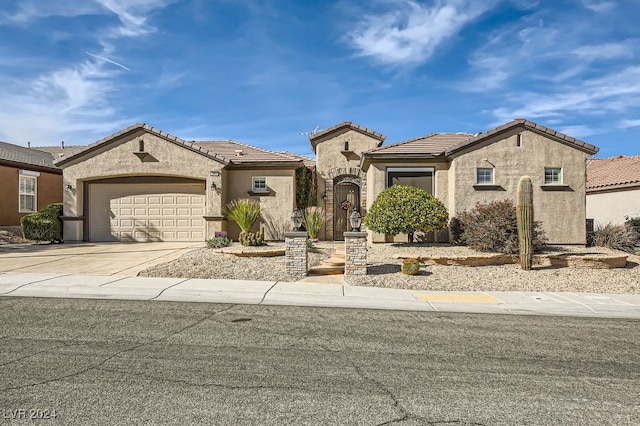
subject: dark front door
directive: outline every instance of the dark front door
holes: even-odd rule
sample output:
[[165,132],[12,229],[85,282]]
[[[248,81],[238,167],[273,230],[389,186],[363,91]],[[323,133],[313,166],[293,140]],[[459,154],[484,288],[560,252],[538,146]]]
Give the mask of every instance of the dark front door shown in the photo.
[[360,211],[360,187],[350,179],[345,181],[340,181],[334,185],[334,229],[333,236],[334,240],[344,240],[344,232],[350,230],[349,217],[354,210]]

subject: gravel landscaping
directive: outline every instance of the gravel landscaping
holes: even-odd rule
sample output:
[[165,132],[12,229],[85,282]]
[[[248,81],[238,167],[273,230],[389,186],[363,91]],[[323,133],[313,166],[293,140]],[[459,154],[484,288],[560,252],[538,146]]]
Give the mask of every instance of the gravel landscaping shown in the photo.
[[[632,294],[640,294],[640,256],[630,255],[625,268],[611,269],[583,269],[563,267],[537,266],[531,271],[524,271],[517,265],[486,266],[478,267],[431,265],[423,265],[418,276],[410,276],[400,273],[400,260],[393,257],[399,254],[430,256],[470,256],[479,254],[466,247],[434,244],[373,244],[368,249],[368,275],[346,277],[348,285],[421,290],[448,291],[545,291]],[[203,278],[224,278],[249,280],[296,281],[285,272],[284,256],[270,257],[240,257],[230,254],[223,254],[203,247],[190,252],[176,260],[141,271],[140,276]],[[600,247],[551,247],[553,254],[566,252],[583,253],[598,253],[602,255],[620,255],[625,253]],[[330,243],[320,242],[310,251],[309,265],[312,266],[329,257],[333,249]],[[282,243],[269,243],[273,247],[283,247]]]

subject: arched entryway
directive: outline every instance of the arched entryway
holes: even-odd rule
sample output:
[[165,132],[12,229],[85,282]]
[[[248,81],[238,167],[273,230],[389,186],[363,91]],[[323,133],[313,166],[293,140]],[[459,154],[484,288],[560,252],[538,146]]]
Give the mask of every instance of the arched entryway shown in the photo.
[[339,241],[344,240],[344,232],[349,231],[349,217],[354,210],[361,212],[361,207],[360,190],[361,182],[360,178],[355,176],[341,176],[334,178],[333,187],[333,214],[334,220],[333,235],[333,239]]

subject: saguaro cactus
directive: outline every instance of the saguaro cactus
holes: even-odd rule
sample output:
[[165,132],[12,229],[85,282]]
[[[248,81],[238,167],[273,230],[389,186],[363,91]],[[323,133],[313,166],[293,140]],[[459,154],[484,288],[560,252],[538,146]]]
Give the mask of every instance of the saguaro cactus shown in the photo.
[[518,185],[516,206],[517,214],[517,222],[520,251],[520,262],[522,270],[531,270],[532,266],[533,256],[533,191],[531,180],[529,176],[522,176],[519,181]]

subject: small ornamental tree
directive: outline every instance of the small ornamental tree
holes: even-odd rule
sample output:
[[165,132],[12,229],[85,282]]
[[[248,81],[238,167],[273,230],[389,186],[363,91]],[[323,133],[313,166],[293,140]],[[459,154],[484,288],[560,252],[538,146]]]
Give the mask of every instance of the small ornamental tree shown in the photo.
[[413,242],[414,232],[427,232],[441,229],[447,225],[448,213],[443,203],[434,196],[419,188],[405,185],[394,185],[380,192],[364,218],[364,223],[369,230],[394,236],[401,233],[408,234],[408,242]]

